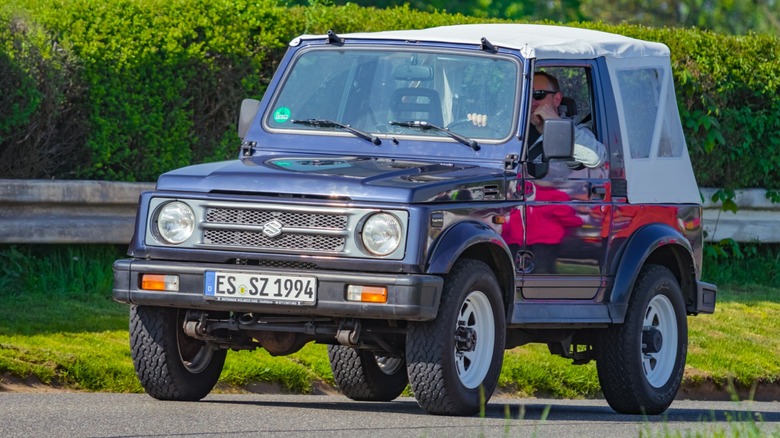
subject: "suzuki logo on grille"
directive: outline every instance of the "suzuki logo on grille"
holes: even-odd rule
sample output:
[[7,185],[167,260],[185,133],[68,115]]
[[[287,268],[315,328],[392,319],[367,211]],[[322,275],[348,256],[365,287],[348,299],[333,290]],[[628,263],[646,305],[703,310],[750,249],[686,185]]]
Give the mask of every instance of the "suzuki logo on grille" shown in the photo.
[[283,225],[279,220],[274,219],[264,224],[262,232],[266,237],[273,238],[279,236],[282,232]]

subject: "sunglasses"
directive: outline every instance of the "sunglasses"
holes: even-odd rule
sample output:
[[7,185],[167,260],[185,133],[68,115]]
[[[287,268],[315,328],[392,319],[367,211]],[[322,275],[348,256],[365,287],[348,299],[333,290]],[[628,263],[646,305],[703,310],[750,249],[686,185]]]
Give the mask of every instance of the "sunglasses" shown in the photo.
[[558,92],[559,91],[543,90],[534,90],[532,95],[534,100],[541,100],[545,98],[548,94],[554,94]]

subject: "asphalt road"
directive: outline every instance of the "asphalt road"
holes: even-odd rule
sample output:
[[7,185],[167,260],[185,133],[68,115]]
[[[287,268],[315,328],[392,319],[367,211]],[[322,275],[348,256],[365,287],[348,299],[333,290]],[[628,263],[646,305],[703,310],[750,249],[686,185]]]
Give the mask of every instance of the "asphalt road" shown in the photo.
[[[141,394],[74,393],[0,393],[0,437],[92,437],[171,436],[191,437],[212,436],[242,437],[247,436],[322,437],[460,437],[529,436],[562,438],[605,437],[667,436],[679,432],[684,436],[699,433],[709,436],[723,431],[728,436],[743,436],[754,426],[762,429],[759,435],[780,436],[780,402],[736,402],[676,401],[664,416],[647,418],[615,414],[602,400],[495,399],[489,403],[484,416],[464,417],[431,416],[420,410],[412,398],[404,398],[388,403],[358,403],[340,396],[306,395],[211,395],[200,402],[161,402]],[[731,434],[734,427],[743,433]]]

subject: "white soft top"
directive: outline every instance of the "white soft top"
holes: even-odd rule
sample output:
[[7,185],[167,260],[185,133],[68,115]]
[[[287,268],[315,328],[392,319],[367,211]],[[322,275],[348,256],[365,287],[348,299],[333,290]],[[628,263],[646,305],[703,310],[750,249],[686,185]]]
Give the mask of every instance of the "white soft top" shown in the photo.
[[[612,58],[628,58],[652,56],[669,57],[670,51],[665,44],[640,40],[606,32],[561,26],[526,24],[466,24],[431,28],[416,30],[404,30],[361,33],[339,34],[338,36],[347,40],[354,39],[387,39],[407,41],[419,41],[464,44],[479,44],[484,36],[494,46],[518,50],[527,58],[548,59],[590,59],[602,56]],[[303,35],[301,39],[325,39],[325,35]]]
[[[417,30],[403,30],[366,33],[338,34],[348,42],[352,40],[394,40],[479,45],[484,36],[495,47],[517,50],[527,59],[553,60],[592,59],[604,57],[613,87],[619,119],[627,184],[627,196],[630,203],[700,203],[701,199],[691,165],[678,111],[671,69],[669,48],[664,44],[645,41],[605,32],[560,26],[527,24],[471,24],[439,27]],[[298,45],[301,39],[326,39],[325,35],[304,35],[292,41],[290,45]]]

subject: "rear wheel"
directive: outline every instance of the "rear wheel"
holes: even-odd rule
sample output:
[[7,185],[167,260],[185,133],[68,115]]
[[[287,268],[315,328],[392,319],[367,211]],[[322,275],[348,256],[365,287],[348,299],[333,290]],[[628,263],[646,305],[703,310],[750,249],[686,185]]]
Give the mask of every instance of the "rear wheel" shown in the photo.
[[133,305],[130,310],[130,341],[133,361],[137,375],[146,392],[153,397],[162,400],[195,401],[205,397],[213,388],[221,373],[226,356],[226,350],[216,349],[205,342],[186,335],[183,329],[186,310],[180,309]]
[[668,408],[676,396],[682,380],[687,352],[687,323],[685,307],[679,283],[670,270],[660,265],[648,265],[643,268],[638,277],[624,322],[607,329],[597,349],[597,367],[599,379],[606,400],[615,411],[628,414],[660,414]]
[[497,385],[503,359],[505,340],[505,321],[503,301],[500,288],[493,272],[485,263],[475,260],[462,260],[455,265],[445,281],[441,305],[434,321],[409,323],[407,337],[407,368],[412,389],[419,405],[429,413],[452,415],[469,415],[477,413],[490,398]]
[[391,401],[398,397],[406,387],[408,383],[404,358],[379,355],[367,350],[360,350],[340,345],[328,345],[328,355],[335,382],[344,395],[354,400],[365,401]]

